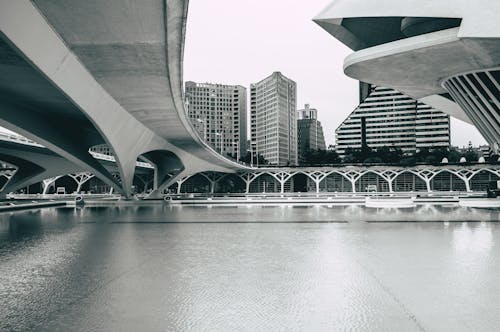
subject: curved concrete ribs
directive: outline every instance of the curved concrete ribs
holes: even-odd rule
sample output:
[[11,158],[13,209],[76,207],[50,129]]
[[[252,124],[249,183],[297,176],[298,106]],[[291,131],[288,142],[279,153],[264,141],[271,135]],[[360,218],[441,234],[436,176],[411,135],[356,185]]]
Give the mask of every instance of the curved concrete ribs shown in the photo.
[[16,166],[18,169],[14,175],[6,184],[2,190],[2,195],[30,185],[58,175],[81,172],[83,169],[64,158],[44,148],[5,142],[1,142],[0,147],[0,160],[4,161]]
[[[499,150],[500,136],[498,132],[498,121],[492,118],[500,112],[498,106],[500,77],[498,69],[500,65],[500,21],[497,16],[500,11],[500,2],[496,0],[478,0],[472,5],[468,0],[336,0],[313,20],[335,37],[355,51],[345,59],[344,68],[346,75],[361,81],[392,88],[467,122],[474,124],[494,150]],[[487,92],[483,93],[480,82],[476,85],[451,88],[455,81],[451,78],[460,77],[466,79],[471,72],[480,74],[487,72],[491,74],[493,102],[482,100],[490,98]],[[456,89],[468,92],[469,101],[462,100]],[[470,103],[480,105],[468,107]]]
[[[149,0],[140,2],[117,0],[102,1],[0,0],[0,108],[0,124],[40,143],[87,171],[91,171],[107,183],[114,186],[124,194],[130,196],[136,161],[139,156],[149,154],[158,172],[157,188],[162,188],[170,181],[166,175],[194,173],[205,170],[232,172],[244,167],[219,155],[199,138],[191,126],[184,109],[182,83],[182,61],[188,0]],[[122,181],[121,186],[87,151],[92,146],[105,143],[113,149]],[[166,151],[165,158],[156,153],[152,157],[150,151]],[[176,162],[166,162],[174,154]]]
[[[73,178],[79,187],[89,179],[95,176],[92,172],[84,171],[87,167],[82,167],[66,159],[46,148],[38,144],[0,139],[0,160],[4,161],[13,166],[17,169],[14,174],[10,178],[4,188],[0,188],[0,194],[4,195],[9,192],[12,192],[43,180],[43,184],[48,184],[52,181],[46,179],[54,181],[58,178],[67,175]],[[110,156],[102,155],[95,155],[96,159],[100,160],[101,164],[105,171],[115,179],[116,183],[120,183],[120,179],[116,179],[119,174],[118,166],[114,158],[103,158]],[[153,177],[153,170],[150,165],[138,162],[136,165],[135,177],[143,182],[147,182],[147,179]]]

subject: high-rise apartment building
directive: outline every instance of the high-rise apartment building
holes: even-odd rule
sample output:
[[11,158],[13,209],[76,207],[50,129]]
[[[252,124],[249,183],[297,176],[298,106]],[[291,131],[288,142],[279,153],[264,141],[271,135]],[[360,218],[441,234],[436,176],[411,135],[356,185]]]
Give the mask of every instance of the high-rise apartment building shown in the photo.
[[189,81],[185,83],[185,94],[189,118],[203,140],[213,147],[217,151],[226,156],[230,156],[236,159],[241,157],[246,154],[247,148],[247,91],[245,87],[237,85],[230,85],[203,83],[197,83]]
[[448,115],[410,97],[389,88],[370,86],[370,93],[364,97],[360,104],[343,122],[336,130],[336,136],[337,152],[342,156],[347,148],[360,148],[364,140],[370,148],[387,146],[401,149],[404,153],[410,153],[423,148],[450,147],[450,121]]
[[309,104],[306,104],[304,109],[297,111],[298,118],[297,122],[298,142],[298,158],[299,164],[305,161],[305,156],[308,151],[313,150],[326,150],[326,146],[322,126],[320,122],[317,118],[317,109],[311,108]]
[[270,164],[277,165],[297,165],[297,129],[296,94],[296,83],[279,72],[274,72],[273,74],[257,83],[251,85],[250,89],[251,111],[251,144],[254,155],[262,155]]

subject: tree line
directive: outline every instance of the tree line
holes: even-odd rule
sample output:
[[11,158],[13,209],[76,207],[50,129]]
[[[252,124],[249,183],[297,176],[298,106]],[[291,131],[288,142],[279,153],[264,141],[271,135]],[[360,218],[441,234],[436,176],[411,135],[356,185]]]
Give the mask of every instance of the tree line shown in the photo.
[[[480,155],[478,152],[470,148],[462,152],[454,148],[436,148],[432,149],[426,148],[422,148],[413,153],[404,153],[401,149],[386,146],[374,149],[369,147],[359,148],[347,148],[343,158],[334,150],[307,150],[299,161],[299,166],[315,166],[328,165],[351,164],[393,164],[403,166],[410,166],[418,164],[441,164],[445,157],[449,163],[459,163],[462,158],[465,158],[467,163],[471,163],[478,162]],[[261,154],[253,155],[253,165],[259,165],[260,166],[269,165],[269,161],[265,159]],[[252,164],[252,155],[248,153],[239,160],[247,164]],[[493,154],[484,161],[490,163],[498,163],[499,155]]]
[[[436,148],[432,149],[426,148],[422,148],[412,153],[404,153],[401,149],[386,146],[375,149],[369,147],[359,148],[347,148],[342,159],[335,150],[312,150],[307,152],[302,160],[302,164],[306,166],[311,166],[335,164],[394,164],[404,166],[409,166],[419,164],[440,164],[445,157],[449,163],[459,163],[463,157],[467,163],[479,162],[480,154],[472,148],[462,152],[454,148]],[[498,163],[499,155],[493,154],[488,158],[486,158],[485,162],[494,163]]]

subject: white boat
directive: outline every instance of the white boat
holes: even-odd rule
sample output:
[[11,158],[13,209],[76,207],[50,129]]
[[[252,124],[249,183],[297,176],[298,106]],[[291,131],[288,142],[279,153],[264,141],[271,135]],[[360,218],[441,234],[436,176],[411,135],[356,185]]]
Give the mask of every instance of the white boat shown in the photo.
[[365,202],[365,206],[371,208],[411,208],[416,207],[416,203],[414,201],[411,197],[394,197],[380,198],[366,197]]
[[459,200],[459,206],[465,207],[480,208],[500,208],[500,199],[495,198],[491,199],[487,198],[477,199],[472,199],[464,198]]

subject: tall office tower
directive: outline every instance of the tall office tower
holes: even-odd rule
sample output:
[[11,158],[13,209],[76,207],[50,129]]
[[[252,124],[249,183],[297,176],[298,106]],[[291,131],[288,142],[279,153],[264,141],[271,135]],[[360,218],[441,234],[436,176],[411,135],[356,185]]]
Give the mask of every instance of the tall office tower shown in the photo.
[[296,108],[296,83],[279,72],[274,72],[273,74],[257,83],[251,85],[251,143],[254,155],[262,155],[270,164],[283,166],[297,164],[297,131]]
[[193,125],[197,130],[202,139],[223,155],[228,155],[236,159],[246,154],[247,148],[247,91],[245,87],[237,85],[226,85],[220,84],[198,83],[189,81],[185,83],[185,91],[188,114]]
[[317,120],[317,109],[311,108],[309,104],[306,104],[304,109],[298,111],[297,129],[298,135],[298,161],[301,165],[305,160],[305,156],[308,151],[313,150],[326,150],[326,146],[321,122]]
[[347,148],[361,148],[364,136],[367,147],[376,148],[385,146],[399,148],[406,153],[411,153],[422,148],[450,147],[450,124],[449,115],[435,109],[421,102],[415,100],[392,89],[372,86],[368,95],[364,100],[343,122],[336,130],[336,142],[338,155],[344,155]]

